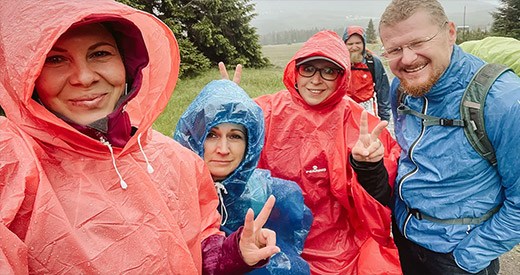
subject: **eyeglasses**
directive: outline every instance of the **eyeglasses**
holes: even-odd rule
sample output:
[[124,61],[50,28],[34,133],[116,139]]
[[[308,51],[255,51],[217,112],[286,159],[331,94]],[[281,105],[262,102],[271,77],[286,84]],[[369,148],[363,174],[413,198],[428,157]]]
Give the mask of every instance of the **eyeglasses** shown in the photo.
[[403,51],[405,47],[415,52],[423,51],[431,47],[431,43],[427,43],[434,39],[441,31],[445,27],[448,22],[446,20],[440,27],[438,31],[433,36],[424,38],[424,39],[413,41],[401,46],[386,49],[382,46],[382,57],[387,61],[393,60],[402,57]]
[[321,68],[317,68],[312,65],[301,64],[297,69],[299,74],[300,75],[307,78],[314,77],[315,73],[319,71],[321,77],[325,80],[331,81],[336,80],[339,75],[343,73],[343,70],[341,69],[327,67]]

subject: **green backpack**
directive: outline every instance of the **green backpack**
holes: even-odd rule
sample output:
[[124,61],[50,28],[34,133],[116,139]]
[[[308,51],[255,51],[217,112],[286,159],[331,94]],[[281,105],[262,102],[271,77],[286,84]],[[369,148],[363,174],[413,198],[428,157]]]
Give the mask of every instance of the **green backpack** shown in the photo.
[[413,115],[423,119],[424,126],[430,126],[434,125],[462,127],[466,137],[474,149],[493,166],[498,165],[493,146],[489,140],[485,129],[484,116],[484,111],[485,101],[490,88],[498,77],[507,71],[512,71],[509,67],[500,64],[492,63],[487,63],[481,67],[473,77],[464,92],[460,105],[460,110],[461,120],[449,119],[426,115],[411,109],[403,103],[407,95],[400,85],[397,91],[397,97],[398,105],[397,112],[401,115]]

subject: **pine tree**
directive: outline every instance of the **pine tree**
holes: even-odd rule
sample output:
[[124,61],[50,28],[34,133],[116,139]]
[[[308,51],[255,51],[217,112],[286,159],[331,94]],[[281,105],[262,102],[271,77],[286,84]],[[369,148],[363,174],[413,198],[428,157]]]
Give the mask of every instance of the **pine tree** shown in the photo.
[[520,0],[500,0],[501,4],[497,11],[492,13],[494,20],[492,28],[492,32],[496,34],[504,36],[513,37],[520,40]]
[[367,43],[373,43],[377,41],[377,36],[374,25],[372,19],[370,19],[368,25],[367,29],[366,30],[366,35]]
[[[250,0],[206,0],[202,1],[197,1],[196,11],[190,19],[186,23],[186,28],[190,36],[192,41],[200,51],[214,63],[221,61],[227,64],[234,65],[239,63],[248,67],[261,67],[265,66],[269,63],[267,59],[262,56],[261,49],[259,42],[259,37],[256,33],[256,29],[250,26],[250,21],[257,14],[254,14],[254,4],[249,4]],[[195,8],[195,4],[190,7]]]
[[256,29],[250,26],[250,22],[254,15],[254,4],[250,4],[250,0],[118,0],[118,1],[153,14],[163,21],[174,33],[179,44],[181,59],[181,76],[192,76],[208,68],[211,64],[216,65],[220,60],[231,66],[241,64],[247,67],[262,67],[269,64],[268,59],[262,56],[261,47],[258,42],[259,37],[256,33]]

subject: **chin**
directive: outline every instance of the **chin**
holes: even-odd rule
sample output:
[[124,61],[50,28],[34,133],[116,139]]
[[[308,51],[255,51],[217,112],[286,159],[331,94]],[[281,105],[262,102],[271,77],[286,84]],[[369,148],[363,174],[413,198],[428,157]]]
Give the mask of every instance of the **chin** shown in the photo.
[[76,123],[82,125],[88,125],[92,123],[109,115],[111,113],[106,113],[108,114],[99,114],[101,115],[96,114],[92,115],[84,114],[76,115],[73,117],[67,117]]
[[413,79],[409,81],[405,79],[401,80],[401,85],[406,92],[410,95],[414,97],[419,97],[424,95],[430,91],[440,78],[442,74],[442,72],[437,72],[422,81],[420,81],[417,79]]

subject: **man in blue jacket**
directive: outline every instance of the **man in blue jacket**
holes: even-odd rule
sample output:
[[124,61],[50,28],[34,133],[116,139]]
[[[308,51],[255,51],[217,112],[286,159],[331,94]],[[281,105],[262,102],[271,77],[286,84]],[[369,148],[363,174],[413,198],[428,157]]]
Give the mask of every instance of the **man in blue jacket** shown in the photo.
[[[347,94],[351,98],[365,107],[370,112],[375,115],[379,116],[381,120],[390,121],[390,111],[391,107],[389,99],[389,82],[384,67],[379,59],[366,49],[366,37],[365,30],[359,26],[349,26],[343,35],[343,39],[349,51],[351,60],[351,82]],[[376,103],[377,100],[377,108],[375,107]]]
[[[384,47],[383,57],[388,60],[390,68],[396,77],[391,86],[391,100],[397,140],[402,149],[395,188],[393,211],[395,221],[393,234],[400,253],[401,265],[405,274],[497,274],[499,269],[498,257],[511,249],[520,242],[520,143],[516,142],[520,134],[520,79],[511,71],[502,74],[491,87],[484,106],[485,129],[496,154],[497,162],[495,167],[478,154],[468,141],[462,127],[434,125],[427,125],[417,114],[461,120],[459,105],[464,91],[475,74],[485,62],[475,56],[465,53],[455,44],[456,30],[454,23],[448,20],[439,1],[407,0],[394,0],[386,9],[381,18],[379,31]],[[399,86],[408,94],[401,102],[416,113],[403,115],[397,112],[397,90]]]

